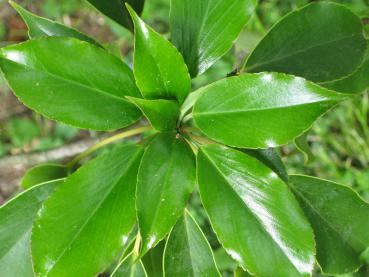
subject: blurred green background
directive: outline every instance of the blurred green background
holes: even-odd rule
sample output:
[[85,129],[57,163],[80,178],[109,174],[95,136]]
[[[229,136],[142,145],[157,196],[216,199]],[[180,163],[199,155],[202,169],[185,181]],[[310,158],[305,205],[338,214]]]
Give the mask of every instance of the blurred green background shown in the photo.
[[[307,135],[307,141],[310,151],[309,160],[292,144],[283,147],[280,151],[289,173],[302,173],[316,176],[351,186],[369,202],[369,97],[366,93],[359,96],[353,101],[342,104],[316,122]],[[66,125],[49,121],[30,111],[19,103],[6,86],[3,80],[0,76],[0,162],[10,156],[25,155],[44,151],[100,135],[96,132],[81,131]],[[17,2],[34,13],[53,19],[78,29],[94,37],[113,53],[122,57],[128,64],[132,63],[133,38],[129,32],[97,12],[92,6],[81,0],[26,0]],[[238,67],[270,27],[288,12],[312,1],[302,0],[262,0],[255,14],[240,36],[234,47],[205,74],[193,80],[193,89],[224,77]],[[22,41],[27,39],[27,30],[21,19],[6,1],[0,0],[0,46]],[[235,265],[221,249],[206,219],[198,197],[195,193],[191,200],[190,209],[199,221],[214,248],[219,248],[215,253],[219,265],[225,276],[230,276]],[[168,16],[169,12],[169,0],[147,0],[142,18],[158,31],[169,36]],[[335,1],[344,4],[362,18],[367,35],[369,34],[369,0]],[[0,167],[0,193],[4,194],[0,200],[9,197],[17,188],[3,190],[1,185],[9,182],[7,172],[1,173]],[[369,276],[368,268],[364,267],[361,272],[350,276]]]

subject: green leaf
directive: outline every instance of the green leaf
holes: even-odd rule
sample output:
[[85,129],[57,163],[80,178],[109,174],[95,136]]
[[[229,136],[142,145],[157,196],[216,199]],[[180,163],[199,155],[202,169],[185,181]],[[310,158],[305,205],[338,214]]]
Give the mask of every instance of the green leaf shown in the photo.
[[123,260],[120,264],[118,268],[111,276],[114,277],[148,277],[147,273],[143,264],[141,260],[135,261],[134,256],[134,254],[132,253]]
[[158,243],[156,247],[152,249],[142,258],[142,262],[144,266],[149,277],[163,277],[163,256],[165,245],[165,241],[160,241],[162,242]]
[[251,275],[247,272],[243,270],[243,269],[239,267],[239,268],[236,269],[234,273],[234,277],[251,277]]
[[286,183],[288,183],[288,174],[284,164],[281,158],[275,149],[271,148],[267,149],[243,149],[242,151],[255,158],[271,169]]
[[280,146],[287,143],[311,127],[312,123],[320,116],[340,101],[347,99],[347,96],[322,88],[315,84],[298,77],[276,73],[262,73],[258,74],[246,74],[221,80],[201,89],[204,92],[194,105],[193,118],[198,128],[209,137],[219,142],[232,146],[250,148],[264,148]]
[[12,1],[9,2],[12,6],[21,16],[25,22],[28,28],[28,33],[30,38],[49,37],[54,36],[69,37],[73,37],[96,45],[101,47],[102,46],[93,39],[86,35],[72,28],[68,27],[64,25],[36,15],[26,10],[16,3]]
[[331,275],[335,275],[353,272],[357,270],[361,264],[359,257],[362,252],[369,247],[369,205],[355,192],[351,188],[328,181],[307,176],[290,175],[290,185],[293,190],[312,225],[315,235],[317,251],[317,259],[324,273]]
[[366,44],[360,19],[348,9],[341,5],[327,2],[321,2],[317,3],[313,3],[290,13],[277,23],[262,40],[256,47],[252,53],[248,58],[245,70],[249,72],[253,72],[270,71],[281,72],[300,76],[310,80],[322,82],[337,79],[349,74],[357,68],[362,61],[366,48]]
[[158,242],[164,238],[181,215],[195,184],[195,159],[191,149],[182,138],[177,136],[175,132],[166,133],[160,134],[152,140],[145,153],[142,160],[138,176],[137,195],[136,205],[140,232],[142,237],[142,247],[141,251],[142,255],[155,246]]
[[139,98],[127,97],[125,97],[133,103],[138,106],[154,128],[159,131],[165,131],[174,130],[176,127],[179,114],[179,106],[177,101],[171,100],[165,100],[161,99],[157,100],[147,100]]
[[116,57],[97,47],[90,44],[73,38],[49,37],[28,41],[24,43],[0,49],[0,67],[17,97],[26,105],[32,109],[51,119],[63,122],[81,128],[100,130],[112,130],[127,126],[138,120],[141,115],[140,111],[131,103],[123,98],[126,96],[140,97],[131,71],[128,66]]
[[257,276],[270,277],[301,276],[311,276],[313,270],[315,254],[313,232],[300,207],[285,183],[270,169],[257,160],[239,151],[218,145],[210,145],[200,148],[197,159],[197,174],[201,199],[217,237],[225,249],[241,266]]
[[216,276],[222,277],[221,276],[216,266],[212,250],[204,234],[192,216],[186,211],[185,211],[184,215],[176,224],[171,232],[166,245],[164,256],[164,268],[165,276],[192,276],[196,277],[209,276],[215,277]]
[[348,76],[341,79],[326,83],[323,84],[323,86],[333,90],[345,93],[361,93],[369,88],[369,48],[368,48],[365,59],[358,69]]
[[313,154],[309,144],[308,141],[308,132],[305,132],[300,136],[295,139],[294,142],[297,149],[298,150],[303,154],[305,162],[306,165],[314,160],[314,154]]
[[140,147],[133,145],[125,145],[114,150],[89,162],[69,177],[45,203],[34,225],[31,240],[32,253],[35,273],[39,276],[94,276],[106,269],[118,255],[135,223],[136,218],[135,211],[135,197],[136,181],[139,163],[143,152]]
[[250,18],[257,4],[257,0],[203,0],[199,1],[187,0],[171,0],[171,11],[170,20],[172,39],[173,43],[183,55],[192,77],[196,77],[198,74],[202,74],[230,49],[241,31]]
[[63,165],[58,164],[54,164],[48,163],[50,164],[42,164],[34,167],[27,171],[25,175],[23,177],[21,181],[21,186],[25,189],[27,189],[39,184],[50,181],[66,177],[68,173],[68,172],[67,168]]
[[126,7],[125,2],[132,6],[135,11],[139,14],[141,14],[144,6],[145,0],[123,0],[125,1],[119,0],[86,0],[89,2],[97,9],[102,13],[115,21],[121,25],[133,31],[133,25]]
[[181,103],[185,100],[191,88],[191,82],[187,68],[181,55],[175,47],[167,40],[143,22],[131,8],[128,8],[131,14],[135,28],[135,41],[134,64],[134,73],[137,85],[140,89],[143,96],[148,99],[162,99],[177,100]]
[[34,275],[32,267],[32,258],[29,250],[30,246],[30,237],[32,225],[35,218],[44,201],[54,191],[55,187],[61,184],[63,180],[57,180],[38,185],[20,194],[8,202],[0,208],[0,271],[2,276],[12,276],[33,277]]

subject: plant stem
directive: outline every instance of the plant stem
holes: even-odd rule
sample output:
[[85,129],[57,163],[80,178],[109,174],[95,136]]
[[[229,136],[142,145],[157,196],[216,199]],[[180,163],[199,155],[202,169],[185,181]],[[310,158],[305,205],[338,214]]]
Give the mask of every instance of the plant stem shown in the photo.
[[97,150],[109,144],[117,141],[122,139],[137,135],[143,133],[147,131],[152,130],[152,126],[142,126],[144,127],[140,127],[133,129],[131,129],[105,139],[91,147],[77,156],[70,162],[66,165],[68,169],[72,168],[82,160]]
[[137,234],[133,250],[133,258],[134,262],[137,258],[139,258],[140,253],[141,237],[140,233],[138,231],[138,234]]
[[204,137],[199,136],[191,134],[192,133],[188,133],[189,137],[193,140],[199,143],[204,145],[215,144],[216,142],[211,140]]

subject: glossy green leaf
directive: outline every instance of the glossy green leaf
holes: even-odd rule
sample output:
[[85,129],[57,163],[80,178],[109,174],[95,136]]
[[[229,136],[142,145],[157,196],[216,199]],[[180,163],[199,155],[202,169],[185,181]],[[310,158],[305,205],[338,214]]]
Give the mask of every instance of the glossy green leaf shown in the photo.
[[158,242],[164,238],[181,215],[195,184],[195,159],[191,149],[182,138],[174,132],[160,134],[152,140],[145,153],[142,160],[138,176],[137,195],[136,205],[140,232],[142,237],[142,255],[155,246]]
[[67,168],[63,165],[57,164],[53,164],[49,163],[51,164],[42,164],[34,167],[27,171],[25,175],[23,177],[21,181],[21,186],[25,189],[27,189],[39,184],[50,181],[66,177],[68,173],[68,172]]
[[115,149],[110,152],[91,161],[72,174],[45,203],[34,225],[32,235],[32,253],[34,264],[34,269],[38,276],[94,276],[106,269],[118,255],[135,223],[136,218],[135,209],[135,193],[137,173],[142,151],[141,147],[133,145],[126,145]]
[[146,0],[90,0],[86,0],[89,2],[97,9],[105,15],[112,19],[121,25],[133,31],[133,25],[125,4],[126,3],[130,4],[138,14],[142,13],[145,1]]
[[191,82],[187,68],[181,55],[175,47],[167,40],[143,22],[131,8],[129,8],[135,27],[135,41],[134,64],[134,73],[137,85],[140,89],[143,96],[148,99],[167,99],[178,100],[181,104],[187,96],[191,88]]
[[328,181],[307,176],[295,175],[290,175],[290,185],[298,199],[314,229],[317,251],[317,259],[323,271],[328,274],[337,275],[356,271],[360,267],[361,263],[359,257],[362,252],[369,247],[369,205],[355,192],[351,188]]
[[318,3],[313,3],[290,13],[277,23],[257,46],[249,57],[246,64],[246,71],[251,72],[271,71],[282,72],[295,75],[300,76],[313,81],[327,81],[337,79],[349,74],[357,68],[362,61],[366,48],[366,44],[360,19],[348,9],[341,5],[327,2],[320,2]]
[[258,0],[203,0],[199,1],[187,0],[171,0],[171,13],[170,18],[172,41],[182,54],[190,71],[191,76],[194,77],[204,72],[210,67],[231,48],[236,39],[243,28],[248,21],[256,6]]
[[125,127],[137,121],[141,115],[140,111],[134,105],[124,98],[124,96],[140,97],[131,70],[120,60],[102,49],[85,42],[73,38],[53,37],[28,41],[24,43],[0,49],[0,67],[6,79],[16,95],[25,105],[49,118],[82,128],[101,130],[110,130]]
[[147,100],[139,98],[127,97],[130,101],[139,107],[154,128],[159,131],[165,131],[174,130],[176,127],[179,114],[179,106],[177,101],[171,100],[165,100],[161,99],[155,100]]
[[368,48],[365,59],[359,68],[354,72],[350,75],[344,78],[323,84],[323,86],[333,90],[345,93],[359,93],[363,92],[369,88],[369,45]]
[[303,276],[310,276],[313,270],[315,253],[313,232],[300,207],[285,183],[270,169],[257,160],[239,151],[218,145],[209,145],[200,148],[197,159],[198,168],[197,175],[201,199],[217,237],[226,250],[241,266],[257,276],[270,277]]
[[112,277],[148,277],[147,273],[141,260],[135,261],[134,255],[130,254],[126,259],[122,261],[117,270],[113,272]]
[[275,149],[271,148],[267,149],[245,149],[241,150],[243,151],[249,155],[252,156],[260,161],[271,169],[286,183],[288,183],[288,174],[284,164],[281,158]]
[[0,271],[2,276],[8,276],[33,277],[32,260],[29,248],[30,248],[30,237],[32,225],[35,218],[44,201],[54,191],[55,187],[61,184],[63,180],[57,180],[38,185],[20,194],[8,202],[0,208]]
[[28,33],[30,38],[48,37],[55,36],[68,37],[72,37],[100,46],[95,40],[84,34],[72,28],[68,27],[64,25],[36,15],[26,10],[16,3],[10,0],[10,3],[16,11],[20,14],[22,18],[25,22],[28,28]]
[[165,276],[177,276],[200,277],[207,276],[212,277],[221,276],[216,266],[212,250],[204,234],[192,216],[186,211],[183,216],[176,224],[171,232],[166,245],[164,256],[164,270]]
[[311,127],[312,123],[320,116],[340,101],[345,100],[347,96],[322,88],[315,84],[294,76],[276,73],[261,73],[259,74],[246,74],[221,80],[201,89],[203,93],[195,104],[193,112],[193,119],[202,132],[212,139],[231,146],[250,148],[263,148],[274,147],[287,143]]
[[162,242],[158,243],[156,247],[152,249],[143,257],[142,258],[142,262],[144,266],[147,273],[148,277],[163,277],[163,256],[165,245],[165,241],[160,241]]

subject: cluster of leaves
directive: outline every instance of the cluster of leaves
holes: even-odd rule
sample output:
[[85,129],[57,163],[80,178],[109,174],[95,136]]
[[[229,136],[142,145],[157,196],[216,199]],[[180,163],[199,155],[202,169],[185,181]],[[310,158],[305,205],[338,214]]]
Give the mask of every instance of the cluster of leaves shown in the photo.
[[[71,28],[34,15],[12,2],[29,27],[30,41],[0,49],[0,67],[10,87],[24,104],[46,117],[84,129],[109,131],[130,126],[144,115],[150,125],[125,131],[90,149],[66,165],[45,165],[32,169],[24,178],[22,184],[27,190],[0,208],[0,271],[7,276],[93,276],[104,271],[117,260],[111,276],[220,276],[212,251],[201,229],[185,207],[196,184],[203,204],[219,242],[240,267],[235,271],[236,276],[251,274],[264,277],[311,276],[317,263],[324,274],[337,275],[356,271],[362,264],[360,256],[369,246],[369,205],[348,187],[309,176],[288,175],[281,160],[274,149],[297,139],[321,116],[340,102],[351,99],[369,86],[367,76],[369,64],[366,57],[367,45],[360,20],[354,13],[340,5],[328,2],[313,3],[289,13],[270,30],[247,58],[241,68],[231,76],[191,92],[191,79],[203,73],[228,51],[255,10],[257,0],[209,0],[203,1],[171,0],[171,43],[139,18],[144,1],[127,1],[133,6],[117,1],[90,1],[96,8],[122,25],[134,30],[135,44],[133,71],[121,60],[107,51],[95,40]],[[82,159],[105,144],[148,131],[154,133],[139,143],[119,146],[75,169]]]

